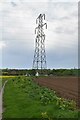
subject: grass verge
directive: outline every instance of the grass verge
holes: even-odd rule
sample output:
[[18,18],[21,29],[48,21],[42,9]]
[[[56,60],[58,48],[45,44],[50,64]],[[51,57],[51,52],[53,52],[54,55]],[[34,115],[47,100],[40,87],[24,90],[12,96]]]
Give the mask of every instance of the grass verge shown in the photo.
[[32,78],[28,77],[17,77],[15,78],[11,78],[11,80],[9,80],[5,87],[3,98],[3,103],[4,107],[3,118],[48,118],[50,120],[53,118],[77,118],[78,116],[78,111],[76,109],[76,105],[74,101],[68,101],[62,98],[57,97],[54,91],[51,90],[47,88],[43,87],[42,87],[38,85],[32,81]]

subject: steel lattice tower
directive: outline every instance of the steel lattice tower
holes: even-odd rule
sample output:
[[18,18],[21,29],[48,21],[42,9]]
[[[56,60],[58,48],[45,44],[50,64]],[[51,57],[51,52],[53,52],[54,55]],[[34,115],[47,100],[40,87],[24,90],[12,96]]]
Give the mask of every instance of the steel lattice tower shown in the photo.
[[44,23],[45,18],[45,14],[40,14],[36,20],[36,24],[38,25],[35,29],[36,38],[35,41],[35,50],[33,64],[33,69],[42,69],[40,70],[45,69],[47,68],[46,61],[45,45],[45,36],[44,31],[44,27],[45,25],[47,30],[47,25],[48,24]]

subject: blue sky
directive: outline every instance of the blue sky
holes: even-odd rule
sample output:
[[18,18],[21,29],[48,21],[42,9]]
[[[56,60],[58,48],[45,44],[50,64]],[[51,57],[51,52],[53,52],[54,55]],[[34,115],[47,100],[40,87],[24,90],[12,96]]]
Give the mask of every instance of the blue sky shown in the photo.
[[45,43],[46,42],[47,68],[73,68],[78,66],[78,4],[76,0],[66,0],[65,2],[62,0],[54,0],[48,1],[50,0],[45,0],[41,2],[37,2],[33,0],[34,1],[27,2],[27,0],[6,0],[2,2],[0,2],[0,62],[0,68],[32,68],[33,57],[34,53],[35,43],[35,37],[34,30],[36,26],[36,22],[35,21],[39,14],[42,13],[42,14],[45,13],[46,17],[46,21],[44,22],[47,22],[48,28],[46,31],[45,29],[46,39]]

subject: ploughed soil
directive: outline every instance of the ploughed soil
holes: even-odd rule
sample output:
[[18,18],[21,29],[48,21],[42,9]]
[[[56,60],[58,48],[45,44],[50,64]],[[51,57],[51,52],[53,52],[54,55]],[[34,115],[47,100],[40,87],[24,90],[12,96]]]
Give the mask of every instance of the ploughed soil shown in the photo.
[[73,100],[76,101],[78,106],[80,107],[79,103],[80,105],[80,92],[79,88],[80,88],[79,80],[80,78],[76,77],[52,77],[54,76],[48,77],[49,76],[45,77],[38,77],[33,80],[39,84],[39,85],[48,87],[49,88],[55,90],[58,96],[65,98],[69,100]]

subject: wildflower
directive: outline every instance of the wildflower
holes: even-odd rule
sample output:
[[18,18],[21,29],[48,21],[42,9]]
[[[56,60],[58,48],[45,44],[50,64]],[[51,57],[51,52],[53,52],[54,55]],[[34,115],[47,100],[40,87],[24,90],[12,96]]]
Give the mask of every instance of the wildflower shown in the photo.
[[47,112],[45,112],[41,114],[43,118],[48,118]]

